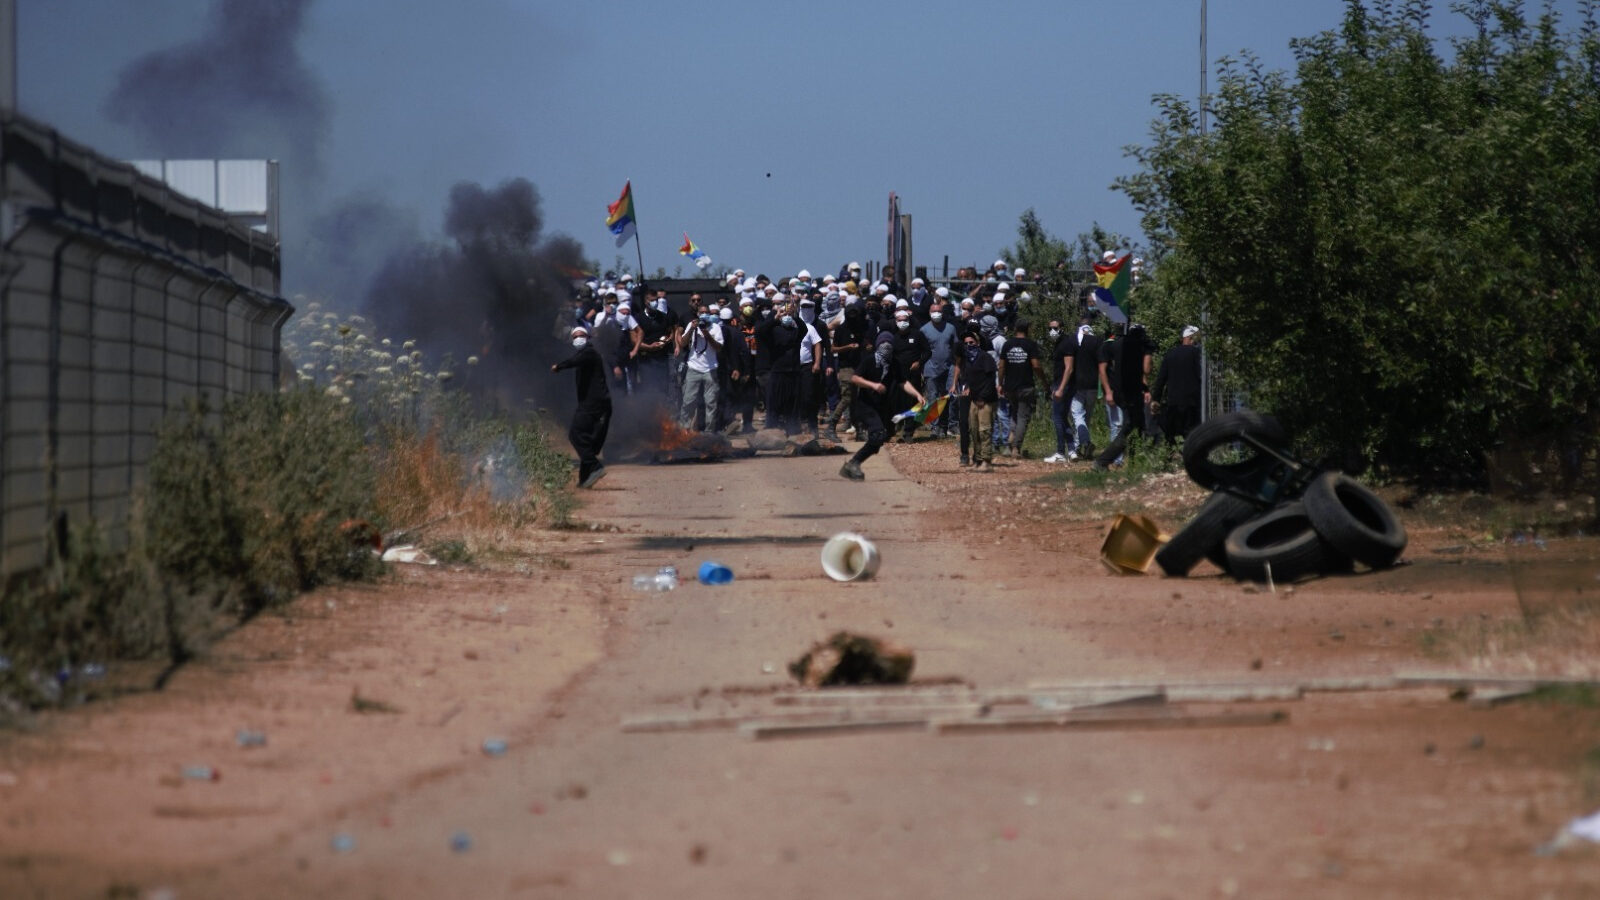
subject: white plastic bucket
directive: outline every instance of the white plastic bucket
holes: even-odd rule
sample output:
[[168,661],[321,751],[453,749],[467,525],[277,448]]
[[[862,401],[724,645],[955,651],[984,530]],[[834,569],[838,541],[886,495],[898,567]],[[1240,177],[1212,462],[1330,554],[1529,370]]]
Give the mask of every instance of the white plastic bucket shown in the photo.
[[821,552],[821,561],[824,572],[835,581],[851,581],[871,578],[878,569],[880,557],[875,545],[860,534],[847,532],[835,535],[826,542]]

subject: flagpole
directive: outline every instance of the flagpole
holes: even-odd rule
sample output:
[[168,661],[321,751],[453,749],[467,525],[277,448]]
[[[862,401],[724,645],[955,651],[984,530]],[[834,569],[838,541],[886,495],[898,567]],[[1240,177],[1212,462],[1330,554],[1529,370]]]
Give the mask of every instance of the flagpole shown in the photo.
[[[636,250],[639,266],[638,280],[642,283],[646,280],[646,275],[642,258],[642,251],[640,243],[638,222],[637,215],[637,206],[635,202],[633,205],[633,212],[634,234]],[[629,183],[631,186],[631,179],[629,179]]]

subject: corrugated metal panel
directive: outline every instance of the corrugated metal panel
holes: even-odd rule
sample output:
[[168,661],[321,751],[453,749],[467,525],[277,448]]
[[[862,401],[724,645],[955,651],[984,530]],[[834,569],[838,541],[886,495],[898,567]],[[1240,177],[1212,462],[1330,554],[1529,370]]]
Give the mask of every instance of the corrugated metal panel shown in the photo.
[[140,172],[162,181],[184,195],[233,215],[268,218],[271,211],[271,171],[273,160],[139,160],[130,162]]
[[172,187],[181,193],[214,207],[218,207],[216,187],[216,165],[214,161],[206,160],[168,160],[166,164],[164,180]]
[[269,211],[268,170],[271,162],[264,160],[220,160],[216,166],[218,207],[229,212],[249,213],[264,215]]

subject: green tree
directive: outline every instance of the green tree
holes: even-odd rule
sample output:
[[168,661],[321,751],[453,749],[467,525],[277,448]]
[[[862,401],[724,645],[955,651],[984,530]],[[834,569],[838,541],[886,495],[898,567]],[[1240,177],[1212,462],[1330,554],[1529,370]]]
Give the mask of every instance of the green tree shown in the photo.
[[1218,91],[1207,102],[1216,127],[1202,135],[1195,110],[1179,97],[1160,97],[1149,145],[1130,149],[1141,171],[1116,183],[1140,209],[1157,264],[1146,296],[1188,314],[1208,309],[1210,350],[1248,385],[1254,406],[1277,411],[1314,452],[1353,465],[1378,461],[1403,474],[1481,481],[1485,454],[1503,434],[1551,433],[1588,414],[1600,379],[1600,203],[1600,54],[1593,4],[1586,0],[1577,31],[1565,31],[1553,10],[1530,19],[1522,2],[1469,1],[1455,7],[1474,27],[1447,61],[1428,36],[1429,2],[1349,2],[1341,28],[1294,42],[1296,76],[1264,71],[1252,57],[1220,61]]

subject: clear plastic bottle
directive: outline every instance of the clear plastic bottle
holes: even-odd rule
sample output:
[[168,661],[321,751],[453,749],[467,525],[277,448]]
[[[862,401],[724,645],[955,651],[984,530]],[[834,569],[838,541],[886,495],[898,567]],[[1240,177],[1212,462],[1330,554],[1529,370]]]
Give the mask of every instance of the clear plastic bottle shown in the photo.
[[647,592],[660,592],[673,590],[678,586],[677,571],[675,567],[668,566],[660,568],[655,574],[641,574],[633,576],[633,586],[636,591]]

